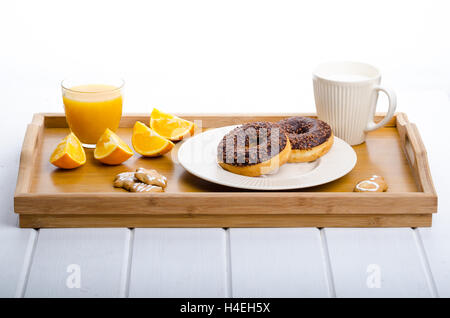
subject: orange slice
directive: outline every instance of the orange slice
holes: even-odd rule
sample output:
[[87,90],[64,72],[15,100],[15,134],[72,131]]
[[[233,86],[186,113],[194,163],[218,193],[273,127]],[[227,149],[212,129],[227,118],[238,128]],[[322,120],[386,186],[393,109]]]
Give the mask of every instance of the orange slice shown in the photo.
[[56,148],[53,152],[50,158],[50,163],[60,168],[65,169],[73,169],[83,165],[86,163],[86,155],[82,145],[78,138],[71,132],[68,136],[67,136],[58,144]]
[[164,113],[154,108],[151,114],[150,123],[150,127],[156,132],[160,135],[170,140],[175,141],[181,140],[191,135],[193,135],[195,127],[194,123],[183,119],[178,117],[171,114]]
[[117,165],[127,160],[134,154],[131,148],[117,135],[114,132],[107,128],[98,141],[94,153],[94,158],[105,164],[112,165]]
[[160,135],[150,128],[141,122],[137,121],[134,126],[133,131],[132,140],[132,144],[135,150],[140,154],[144,156],[150,157],[154,157],[162,155],[168,152],[173,148],[174,144],[169,140]]

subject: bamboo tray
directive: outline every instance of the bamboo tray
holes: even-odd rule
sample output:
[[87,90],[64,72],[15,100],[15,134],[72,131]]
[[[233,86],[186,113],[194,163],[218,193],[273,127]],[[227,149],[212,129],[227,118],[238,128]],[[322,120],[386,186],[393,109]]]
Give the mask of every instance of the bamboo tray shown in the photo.
[[[432,214],[437,211],[437,197],[431,178],[425,149],[416,126],[408,121],[406,114],[398,113],[385,128],[369,133],[366,143],[353,147],[359,159],[353,171],[339,179],[324,185],[304,189],[273,192],[246,191],[213,184],[191,175],[171,158],[176,155],[179,144],[168,154],[159,158],[143,158],[136,154],[121,166],[105,166],[93,160],[93,150],[87,150],[87,164],[77,169],[68,171],[58,170],[47,161],[56,144],[69,132],[64,114],[36,114],[27,128],[22,150],[17,184],[14,199],[14,209],[19,215],[19,226],[28,228],[55,227],[416,227],[431,226]],[[133,170],[137,167],[155,168],[168,178],[168,186],[165,193],[136,194],[112,187],[112,181],[117,173]],[[179,115],[189,120],[202,120],[203,129],[207,129],[258,120],[275,121],[298,114],[278,115]],[[383,175],[389,186],[388,193],[356,193],[352,191],[357,181],[373,174]],[[131,128],[137,120],[148,122],[149,114],[124,115],[117,133],[131,145]],[[302,114],[313,117],[313,114]]]

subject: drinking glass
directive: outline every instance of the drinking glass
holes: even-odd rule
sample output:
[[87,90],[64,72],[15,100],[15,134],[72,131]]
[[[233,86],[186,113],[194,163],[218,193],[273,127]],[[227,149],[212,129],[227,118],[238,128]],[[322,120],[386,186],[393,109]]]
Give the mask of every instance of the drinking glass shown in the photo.
[[107,79],[98,77],[94,78],[69,78],[62,81],[62,94],[65,111],[66,119],[70,129],[80,140],[84,147],[89,148],[94,148],[98,140],[107,128],[116,131],[119,125],[122,114],[123,94],[124,81],[121,79]]

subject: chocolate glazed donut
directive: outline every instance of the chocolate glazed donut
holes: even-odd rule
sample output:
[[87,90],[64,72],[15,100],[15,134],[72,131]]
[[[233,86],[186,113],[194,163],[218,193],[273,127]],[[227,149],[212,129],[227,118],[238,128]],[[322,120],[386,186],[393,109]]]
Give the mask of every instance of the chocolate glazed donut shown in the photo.
[[290,141],[292,150],[289,157],[288,162],[308,162],[313,161],[327,153],[332,146],[334,139],[331,127],[326,123],[320,120],[307,117],[293,117],[277,122],[285,131]]
[[237,174],[254,177],[270,173],[278,169],[282,164],[286,163],[289,157],[291,149],[290,142],[283,129],[277,124],[266,122],[252,122],[235,128],[223,137],[218,146],[217,162],[224,169]]

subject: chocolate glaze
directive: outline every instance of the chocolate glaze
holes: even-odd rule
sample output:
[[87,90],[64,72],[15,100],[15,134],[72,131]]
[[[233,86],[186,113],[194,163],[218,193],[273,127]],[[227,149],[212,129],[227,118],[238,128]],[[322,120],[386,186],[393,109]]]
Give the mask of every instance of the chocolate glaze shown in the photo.
[[305,117],[292,117],[278,122],[278,123],[286,132],[291,144],[292,149],[299,150],[307,150],[322,144],[330,138],[332,131],[329,125],[321,120]]
[[269,160],[280,153],[287,145],[287,138],[283,129],[277,124],[266,122],[254,122],[252,123],[247,123],[234,129],[224,136],[218,146],[218,153],[217,158],[219,162],[223,162],[235,166],[247,166],[257,164]]

